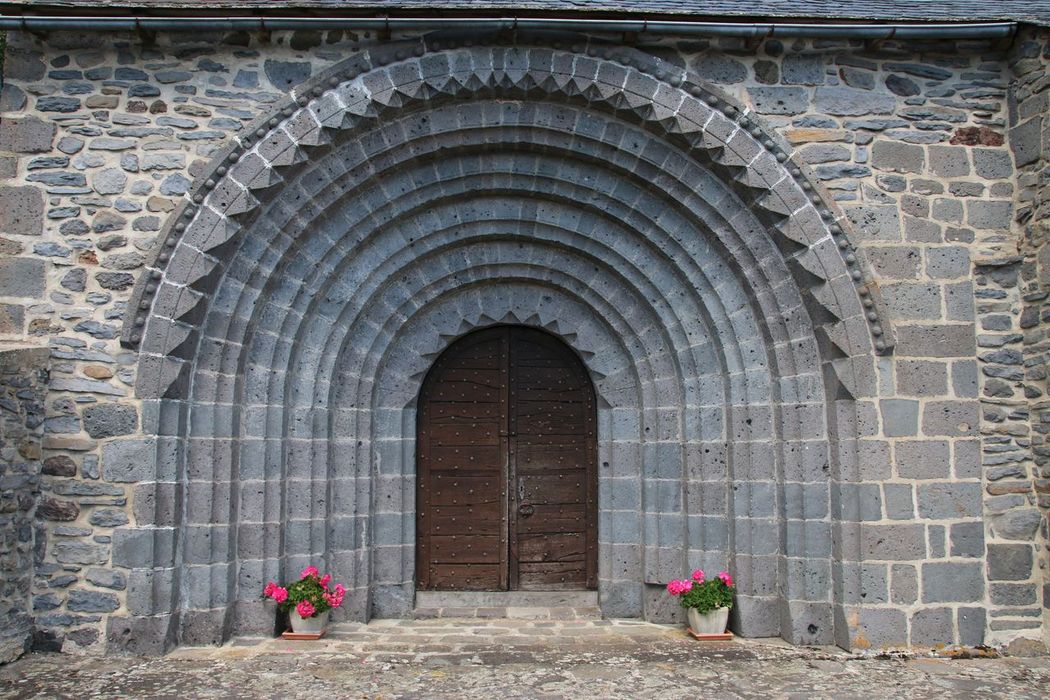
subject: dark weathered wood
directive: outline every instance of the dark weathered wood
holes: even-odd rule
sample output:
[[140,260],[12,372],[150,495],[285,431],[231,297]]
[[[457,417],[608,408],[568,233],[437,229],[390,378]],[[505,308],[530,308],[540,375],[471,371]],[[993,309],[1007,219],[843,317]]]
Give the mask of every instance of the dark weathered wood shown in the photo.
[[[512,481],[511,512],[517,514],[511,550],[512,576],[523,589],[559,589],[592,587],[596,582],[596,502],[588,499],[589,481],[596,481],[593,389],[584,367],[572,351],[547,334],[522,329],[511,344],[511,390],[513,399],[510,412],[510,423],[514,441],[510,467]],[[594,555],[595,581],[590,581],[588,557]]]
[[597,570],[597,495],[594,394],[586,369],[572,351],[548,334],[526,328],[498,327],[467,336],[451,346],[436,363],[424,383],[419,402],[419,480],[417,562],[420,589],[479,590],[513,589],[554,590],[595,587]]
[[440,357],[425,380],[419,402],[417,500],[417,576],[420,589],[487,590],[505,588],[506,455],[500,432],[508,419],[505,395],[506,333],[498,330],[474,334],[461,340]]

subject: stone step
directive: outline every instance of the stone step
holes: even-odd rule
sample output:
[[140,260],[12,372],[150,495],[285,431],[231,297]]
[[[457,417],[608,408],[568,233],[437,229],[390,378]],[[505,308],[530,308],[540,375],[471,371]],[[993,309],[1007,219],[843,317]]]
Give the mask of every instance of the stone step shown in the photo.
[[599,607],[593,607],[442,607],[438,608],[416,607],[413,611],[413,619],[501,619],[536,620],[600,620],[602,616]]
[[597,591],[417,591],[416,596],[416,608],[434,608],[457,607],[463,608],[480,607],[513,607],[517,608],[540,607],[598,607],[598,595]]
[[601,619],[597,591],[525,591],[469,592],[423,591],[416,593],[416,605],[413,616],[417,619],[444,618],[496,618],[546,620],[590,620]]

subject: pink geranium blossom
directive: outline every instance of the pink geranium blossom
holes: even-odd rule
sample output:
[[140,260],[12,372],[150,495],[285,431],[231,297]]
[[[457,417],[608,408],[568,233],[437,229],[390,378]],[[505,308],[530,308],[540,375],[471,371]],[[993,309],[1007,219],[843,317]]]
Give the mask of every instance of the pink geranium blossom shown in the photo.
[[290,613],[293,609],[303,618],[316,617],[342,605],[347,592],[345,586],[335,583],[330,573],[322,575],[315,566],[306,566],[300,573],[300,578],[289,583],[283,587],[272,581],[268,581],[263,588],[263,595],[277,602],[279,611]]
[[672,580],[667,585],[667,589],[670,594],[676,596],[687,592],[691,590],[694,582],[686,580]]
[[671,580],[666,587],[669,594],[678,598],[678,602],[683,608],[692,609],[702,614],[721,608],[732,608],[735,591],[732,578],[727,571],[721,571],[709,580],[702,569],[694,569],[689,579],[681,580]]

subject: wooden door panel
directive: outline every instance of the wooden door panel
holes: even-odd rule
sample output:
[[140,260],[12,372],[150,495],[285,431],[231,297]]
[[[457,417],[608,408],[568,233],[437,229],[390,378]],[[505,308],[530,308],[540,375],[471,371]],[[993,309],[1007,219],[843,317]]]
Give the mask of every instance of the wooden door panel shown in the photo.
[[432,424],[428,436],[431,445],[444,447],[451,446],[471,446],[476,445],[499,446],[501,427],[498,421],[477,421],[468,423],[444,423]]
[[586,553],[586,539],[584,533],[580,532],[573,533],[551,533],[519,535],[519,560],[527,562],[564,562],[568,561],[579,562],[584,561]]
[[533,504],[533,513],[527,517],[518,517],[518,535],[527,534],[552,533],[563,532],[584,532],[587,524],[586,505],[582,503],[570,504]]
[[583,434],[586,429],[585,417],[586,406],[579,404],[566,404],[548,401],[538,402],[519,402],[515,406],[515,432],[520,439],[533,434],[541,436],[554,434],[576,436]]
[[471,382],[457,382],[443,385],[435,394],[435,398],[443,401],[470,402],[486,402],[495,403],[500,400],[500,387]]
[[512,588],[552,590],[597,586],[595,410],[593,388],[581,362],[569,349],[547,334],[529,329],[496,327],[463,338],[444,352],[426,378],[419,400],[418,466],[417,563],[420,589],[489,590]]
[[476,505],[491,503],[499,503],[502,499],[501,480],[495,477],[483,476],[471,476],[434,474],[431,483],[429,498],[429,505],[434,506]]
[[429,511],[429,526],[433,535],[499,535],[501,530],[501,523],[500,519],[502,512],[500,500],[476,505],[444,506],[432,506]]
[[521,562],[519,566],[519,576],[518,581],[520,590],[576,590],[587,586],[587,569],[584,562]]
[[554,472],[563,470],[586,469],[589,450],[582,441],[578,444],[545,444],[517,443],[516,462],[519,471],[549,471]]
[[429,588],[436,590],[474,590],[478,591],[499,590],[501,586],[501,572],[505,564],[486,564],[472,563],[470,564],[430,564],[427,572]]
[[496,421],[502,423],[500,419],[500,407],[498,403],[470,402],[445,402],[435,401],[429,405],[431,424],[458,424],[479,421]]
[[580,390],[572,387],[549,387],[533,389],[527,388],[522,388],[517,391],[517,399],[524,402],[539,401],[548,401],[552,402],[571,401],[577,398]]
[[485,472],[502,470],[503,464],[499,445],[453,446],[446,447],[438,445],[429,447],[432,470],[474,472],[481,471]]
[[483,535],[434,535],[431,540],[431,563],[493,563],[498,564],[500,560],[500,537],[496,535],[489,536]]
[[511,389],[510,422],[514,443],[511,464],[512,479],[511,500],[512,580],[519,588],[538,589],[578,588],[596,585],[596,561],[590,561],[596,551],[596,517],[591,511],[596,507],[596,480],[593,390],[589,378],[577,358],[566,348],[544,336],[531,334],[527,342],[511,343]]
[[587,488],[585,471],[580,470],[576,472],[565,472],[557,474],[518,474],[518,491],[520,500],[534,505],[545,504],[581,504],[586,502]]

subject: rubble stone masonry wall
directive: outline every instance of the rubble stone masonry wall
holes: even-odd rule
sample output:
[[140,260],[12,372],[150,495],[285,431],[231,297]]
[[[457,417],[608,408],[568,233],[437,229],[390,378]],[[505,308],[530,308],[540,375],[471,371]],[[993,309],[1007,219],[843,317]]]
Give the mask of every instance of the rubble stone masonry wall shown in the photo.
[[[883,305],[893,351],[878,358],[877,396],[861,403],[855,512],[841,517],[861,522],[863,561],[855,564],[857,588],[840,594],[857,602],[849,624],[853,646],[1007,643],[1019,637],[1045,639],[1047,513],[1050,502],[1050,411],[1045,360],[1050,344],[1050,236],[1049,37],[1032,31],[1007,45],[991,42],[762,41],[662,39],[638,47],[697,74],[750,111],[816,179],[847,216],[864,274]],[[15,605],[27,579],[29,521],[34,507],[38,549],[32,581],[31,615],[45,642],[68,651],[103,651],[106,616],[128,614],[155,593],[149,581],[131,579],[112,538],[158,507],[156,485],[139,483],[156,459],[156,446],[134,391],[137,354],[119,343],[126,304],[166,218],[183,200],[213,154],[305,79],[377,42],[376,37],[332,30],[221,35],[9,34],[5,59],[0,140],[0,340],[48,349],[50,373],[44,400],[37,371],[3,375],[2,509],[3,605]],[[23,443],[12,444],[16,422],[26,431]]]
[[[45,531],[37,527],[34,518],[50,506],[38,504],[42,466],[41,441],[44,429],[48,355],[46,347],[0,350],[0,623],[0,664],[16,658],[30,646],[34,629],[32,619],[34,612],[32,596],[35,558],[45,551]],[[53,459],[45,468],[49,469],[56,463]]]
[[1014,421],[1014,430],[997,431],[1000,445],[1013,448],[1004,450],[1006,459],[987,464],[989,478],[994,473],[1001,487],[989,483],[988,488],[1004,507],[989,511],[991,542],[998,556],[1036,562],[1030,580],[1004,580],[991,582],[991,603],[1004,606],[1003,613],[1027,618],[1033,629],[1042,614],[1044,635],[1048,633],[1046,618],[1050,600],[1047,545],[1050,504],[1050,411],[1047,360],[1050,313],[1050,189],[1050,34],[1031,32],[1016,44],[1010,60],[1015,77],[1010,94],[1010,143],[1017,167],[1018,189],[1016,223],[1022,235],[1019,268],[1020,313],[1016,333],[1022,334],[1023,382],[1012,381],[1016,396],[1007,397],[1014,403],[1022,394],[1028,401],[1027,410],[1016,417],[1008,417],[1006,407],[994,409],[995,429]]

